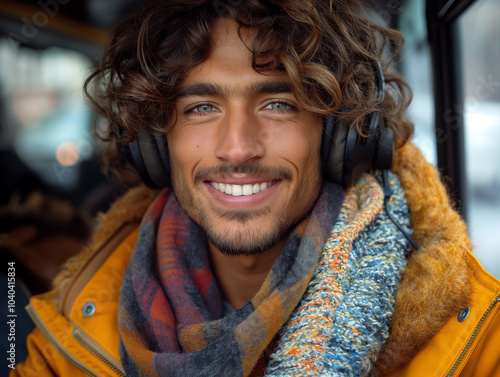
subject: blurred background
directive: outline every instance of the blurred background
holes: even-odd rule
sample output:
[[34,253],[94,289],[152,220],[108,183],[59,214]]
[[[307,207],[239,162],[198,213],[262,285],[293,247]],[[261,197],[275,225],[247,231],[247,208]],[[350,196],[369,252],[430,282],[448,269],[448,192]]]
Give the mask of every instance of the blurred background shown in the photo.
[[[109,29],[125,14],[138,6],[139,0],[0,0],[0,165],[3,171],[0,181],[0,243],[14,227],[23,229],[13,246],[4,246],[0,254],[3,266],[15,256],[25,270],[22,288],[25,296],[48,289],[50,278],[55,274],[60,263],[78,251],[91,230],[96,212],[105,210],[121,190],[100,173],[98,161],[102,146],[93,136],[94,115],[82,96],[82,86],[92,66],[99,61]],[[476,255],[490,273],[500,277],[500,250],[496,236],[500,233],[500,22],[500,0],[380,0],[371,2],[376,12],[373,17],[402,31],[407,40],[397,67],[409,81],[414,91],[414,99],[408,115],[416,125],[415,141],[442,173],[457,206],[468,223]],[[41,257],[36,247],[37,235],[45,234],[48,228],[56,235],[69,237],[66,247],[53,248]]]
[[[497,19],[500,14],[500,0],[478,0],[473,1],[449,1],[445,3],[466,4],[467,8],[450,22],[449,27],[454,36],[452,51],[448,50],[447,40],[435,54],[449,54],[448,59],[454,63],[458,98],[443,108],[440,116],[450,123],[452,130],[463,133],[463,145],[458,145],[454,159],[464,158],[460,170],[460,186],[450,184],[449,180],[443,179],[452,189],[452,194],[459,190],[461,195],[455,195],[467,221],[470,235],[475,246],[474,253],[487,271],[500,278],[500,248],[497,236],[500,232],[500,24]],[[444,119],[436,118],[435,111],[436,100],[435,95],[436,76],[445,73],[449,66],[436,67],[436,56],[433,64],[428,32],[432,27],[426,24],[426,8],[428,22],[432,17],[424,0],[409,0],[399,2],[395,26],[403,32],[406,42],[401,58],[401,70],[414,90],[414,98],[408,114],[415,124],[416,131],[414,140],[424,152],[429,161],[438,164],[438,150],[446,144],[458,139],[435,130]],[[444,160],[439,166],[441,173],[453,162]]]

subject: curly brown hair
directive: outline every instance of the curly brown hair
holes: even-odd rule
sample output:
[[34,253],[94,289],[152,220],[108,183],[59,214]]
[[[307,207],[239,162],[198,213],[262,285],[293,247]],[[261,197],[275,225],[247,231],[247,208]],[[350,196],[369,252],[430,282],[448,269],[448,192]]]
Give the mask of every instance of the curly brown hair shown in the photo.
[[[394,131],[396,147],[402,146],[413,133],[413,125],[404,115],[411,99],[411,91],[403,78],[388,69],[404,42],[403,36],[398,31],[386,28],[369,19],[365,5],[359,0],[171,0],[147,2],[115,27],[105,49],[102,61],[85,83],[85,92],[99,114],[106,118],[108,126],[97,135],[110,144],[103,158],[106,167],[129,181],[134,179],[134,174],[116,148],[116,143],[128,143],[134,140],[137,130],[143,128],[168,131],[167,120],[175,119],[174,108],[184,79],[190,70],[207,59],[211,51],[211,31],[217,19],[232,18],[239,24],[239,33],[243,29],[251,29],[254,36],[251,47],[253,68],[260,73],[281,71],[288,75],[294,94],[302,107],[318,114],[335,114],[343,119],[344,123],[357,127],[362,135],[368,116],[379,110],[385,125]],[[372,61],[379,61],[383,63],[389,95],[382,101],[374,95],[376,87]]]

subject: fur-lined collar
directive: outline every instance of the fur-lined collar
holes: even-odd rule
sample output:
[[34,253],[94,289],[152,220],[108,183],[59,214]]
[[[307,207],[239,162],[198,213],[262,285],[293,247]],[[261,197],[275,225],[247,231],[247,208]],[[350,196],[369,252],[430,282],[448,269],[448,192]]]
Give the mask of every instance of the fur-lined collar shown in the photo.
[[[410,257],[398,291],[395,311],[391,326],[391,335],[375,366],[376,374],[382,376],[390,374],[407,365],[418,352],[423,349],[449,318],[465,307],[469,306],[470,293],[469,280],[472,273],[464,254],[471,246],[465,223],[449,203],[448,195],[433,165],[425,161],[419,149],[410,142],[403,147],[397,150],[392,171],[398,175],[406,195],[411,214],[411,224],[414,231],[413,237],[419,247]],[[62,292],[70,278],[98,247],[119,228],[126,222],[139,222],[149,205],[159,193],[141,186],[131,190],[116,202],[106,214],[99,217],[100,226],[84,252],[69,260],[54,282],[57,291]]]
[[434,166],[426,161],[417,147],[411,143],[407,143],[403,148],[397,150],[392,171],[398,175],[406,196],[411,215],[411,225],[414,231],[413,238],[420,249],[411,254],[397,294],[395,310],[391,326],[391,335],[376,364],[376,370],[379,375],[387,375],[407,365],[419,351],[423,349],[451,316],[455,315],[463,308],[469,306],[470,294],[469,282],[472,272],[465,256],[471,244],[467,234],[466,224],[450,204],[448,195]]
[[131,189],[124,195],[114,202],[108,212],[99,214],[97,218],[97,230],[91,238],[88,244],[81,253],[69,259],[64,265],[61,271],[53,281],[53,285],[55,292],[54,299],[58,299],[73,276],[78,270],[92,255],[99,248],[124,224],[134,222],[139,223],[150,204],[158,196],[159,191],[150,189],[142,185]]

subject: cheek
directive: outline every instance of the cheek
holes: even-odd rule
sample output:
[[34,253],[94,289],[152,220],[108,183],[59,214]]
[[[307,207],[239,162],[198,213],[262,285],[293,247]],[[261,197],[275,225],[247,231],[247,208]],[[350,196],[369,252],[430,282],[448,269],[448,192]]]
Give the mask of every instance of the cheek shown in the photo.
[[317,128],[307,127],[298,128],[293,141],[291,143],[293,160],[290,161],[295,165],[297,170],[296,193],[296,200],[305,204],[304,205],[309,206],[313,205],[320,191],[322,178],[321,173],[320,150],[322,131],[319,125]]
[[172,181],[173,189],[181,206],[187,211],[193,205],[191,196],[189,192],[189,178],[188,174],[191,164],[189,156],[189,152],[191,148],[189,144],[189,139],[187,138],[177,130],[172,130],[167,139],[169,148],[170,160],[172,171]]
[[201,132],[194,132],[194,130],[190,130],[188,131],[173,131],[168,138],[168,142],[171,162],[175,177],[187,179],[191,176],[195,168],[203,158],[209,155],[209,143],[206,141],[210,139]]
[[317,167],[319,170],[320,159],[321,129],[312,128],[312,127],[297,126],[280,133],[277,138],[277,145],[280,149],[282,155],[294,165],[299,176],[317,174]]

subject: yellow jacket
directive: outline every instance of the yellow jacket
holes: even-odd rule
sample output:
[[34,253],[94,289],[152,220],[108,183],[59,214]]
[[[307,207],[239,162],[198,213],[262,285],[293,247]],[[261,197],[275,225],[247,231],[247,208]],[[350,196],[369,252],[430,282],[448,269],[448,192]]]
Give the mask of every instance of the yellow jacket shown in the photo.
[[[500,282],[485,271],[469,251],[471,247],[465,224],[449,205],[447,195],[433,166],[425,162],[418,149],[410,143],[397,151],[393,170],[399,177],[407,197],[415,239],[420,249],[412,253],[398,291],[390,338],[375,365],[375,372],[381,376],[449,376],[500,377]],[[69,261],[64,270],[56,280],[54,291],[33,297],[27,309],[37,326],[28,339],[28,359],[11,372],[11,376],[125,376],[119,360],[119,340],[116,315],[120,288],[127,264],[137,239],[140,219],[157,193],[141,187],[132,190],[114,204],[110,211],[101,218],[101,225],[87,249],[80,255]]]

